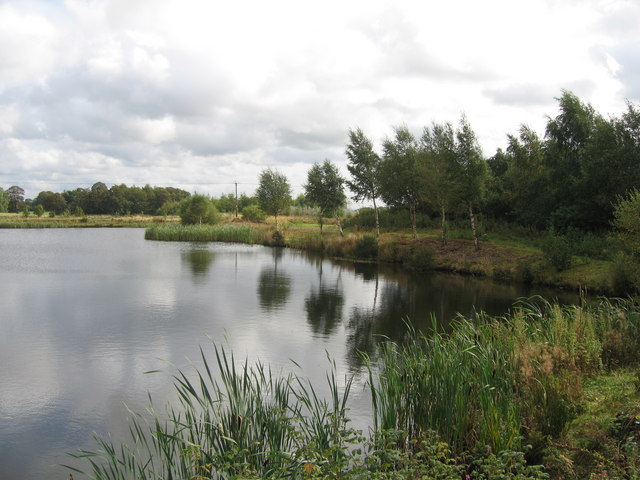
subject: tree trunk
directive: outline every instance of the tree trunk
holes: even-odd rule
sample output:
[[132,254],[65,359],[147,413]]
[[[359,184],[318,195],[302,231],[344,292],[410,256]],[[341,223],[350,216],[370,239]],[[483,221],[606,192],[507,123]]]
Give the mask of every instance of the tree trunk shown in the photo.
[[321,215],[318,220],[320,225],[320,232],[322,238],[323,232],[323,219]]
[[376,235],[379,239],[380,235],[380,231],[379,218],[378,209],[376,204],[375,197],[373,199],[374,212],[375,220],[376,231]]
[[479,244],[477,231],[474,212],[473,213],[473,208],[471,204],[469,204],[469,214],[474,241],[475,249],[478,250],[480,249]]
[[278,224],[278,217],[276,213],[275,218],[275,223],[276,231],[279,231]]
[[339,232],[341,236],[344,236],[344,234],[340,219],[339,215],[336,215],[337,227],[338,225]]
[[416,215],[415,206],[411,205],[409,209],[414,239],[416,242],[418,239],[417,229],[416,222]]
[[442,239],[442,245],[446,245],[447,244],[446,223],[446,218],[445,205],[443,201],[441,204],[441,227],[442,233],[441,231]]

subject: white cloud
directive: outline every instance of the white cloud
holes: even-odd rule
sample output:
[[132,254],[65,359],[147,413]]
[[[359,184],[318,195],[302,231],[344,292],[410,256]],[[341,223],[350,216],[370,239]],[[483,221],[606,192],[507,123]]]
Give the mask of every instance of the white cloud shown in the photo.
[[[392,1],[302,3],[288,0],[227,2],[185,1],[68,0],[63,4],[31,0],[0,5],[0,46],[7,55],[0,59],[0,139],[5,147],[18,141],[27,151],[58,158],[56,165],[27,159],[15,153],[0,159],[0,184],[22,182],[29,192],[32,182],[61,171],[67,180],[172,184],[180,183],[216,194],[241,177],[250,191],[264,165],[280,168],[300,185],[311,163],[326,158],[342,163],[347,128],[359,125],[377,143],[390,133],[392,126],[404,123],[417,132],[434,121],[457,121],[461,113],[466,113],[489,156],[524,122],[542,132],[546,115],[553,115],[561,89],[571,89],[605,115],[623,111],[625,97],[638,102],[638,64],[634,56],[640,37],[633,20],[640,18],[640,8],[630,1],[489,1],[453,0],[449,2]],[[202,169],[212,181],[203,186]]]
[[55,26],[42,16],[20,11],[9,4],[2,4],[0,8],[0,44],[2,51],[0,58],[0,89],[22,82],[41,81],[54,68],[58,55],[57,51],[59,35]]

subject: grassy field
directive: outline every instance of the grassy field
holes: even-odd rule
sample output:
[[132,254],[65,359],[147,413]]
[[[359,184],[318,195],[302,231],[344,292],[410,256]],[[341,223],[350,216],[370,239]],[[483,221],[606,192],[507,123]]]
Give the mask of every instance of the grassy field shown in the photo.
[[0,229],[7,228],[116,228],[120,227],[139,228],[145,228],[149,226],[161,223],[178,223],[180,219],[176,216],[162,217],[137,215],[125,216],[97,215],[73,216],[68,216],[62,215],[51,217],[44,215],[40,217],[33,215],[26,216],[19,214],[0,213]]

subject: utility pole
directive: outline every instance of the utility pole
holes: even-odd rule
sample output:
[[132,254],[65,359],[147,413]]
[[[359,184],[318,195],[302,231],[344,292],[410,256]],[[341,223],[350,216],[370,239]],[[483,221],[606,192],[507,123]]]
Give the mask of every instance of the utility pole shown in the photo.
[[238,194],[237,187],[238,183],[236,182],[234,182],[235,186],[235,217],[237,220],[238,216]]

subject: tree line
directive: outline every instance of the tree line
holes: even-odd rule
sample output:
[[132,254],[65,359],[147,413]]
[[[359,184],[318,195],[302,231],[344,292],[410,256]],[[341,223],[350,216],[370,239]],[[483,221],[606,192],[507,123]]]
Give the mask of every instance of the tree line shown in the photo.
[[[547,230],[558,236],[573,230],[600,233],[607,232],[618,219],[614,214],[631,193],[640,187],[640,110],[630,102],[622,116],[605,118],[571,92],[563,91],[559,101],[559,114],[548,118],[544,136],[540,136],[528,126],[522,125],[517,135],[507,134],[508,145],[489,158],[484,158],[477,136],[464,114],[457,125],[436,122],[423,128],[420,136],[415,136],[405,125],[393,127],[393,134],[382,142],[381,151],[377,152],[372,142],[360,128],[349,129],[345,152],[350,179],[343,178],[333,162],[316,163],[309,169],[304,189],[306,202],[317,208],[321,217],[336,217],[341,232],[340,213],[346,202],[345,185],[351,191],[353,200],[370,202],[373,206],[376,233],[380,235],[379,203],[395,210],[403,209],[408,212],[413,236],[417,238],[417,214],[439,218],[442,241],[446,243],[448,218],[466,216],[477,249],[479,245],[478,214],[540,231]],[[272,171],[267,182],[261,177],[261,188],[273,184],[277,177]],[[289,190],[279,188],[290,201]],[[261,206],[273,214],[268,205],[260,202]],[[279,183],[287,183],[283,175]]]
[[476,136],[464,115],[456,128],[450,123],[436,123],[424,128],[420,137],[415,137],[405,126],[395,127],[393,136],[383,141],[381,155],[374,151],[372,142],[357,128],[349,131],[349,143],[346,150],[352,179],[348,184],[354,193],[354,199],[371,201],[378,220],[376,199],[381,199],[387,206],[407,208],[415,236],[416,232],[416,212],[440,217],[444,241],[448,215],[467,215],[474,238],[477,243],[477,213],[540,230],[551,229],[557,233],[563,233],[572,228],[593,232],[610,230],[615,206],[627,193],[640,186],[640,111],[629,102],[626,113],[618,117],[605,118],[570,92],[565,91],[559,99],[559,115],[548,119],[545,134],[542,138],[528,126],[523,125],[517,135],[507,135],[508,144],[505,150],[500,149],[490,158],[484,159]]
[[[443,242],[446,242],[447,222],[450,217],[467,216],[474,240],[478,246],[478,214],[539,230],[549,229],[561,234],[572,228],[593,232],[610,230],[616,203],[634,189],[640,187],[640,110],[630,102],[622,115],[605,118],[571,92],[563,91],[558,100],[559,114],[548,118],[543,137],[524,124],[517,133],[507,135],[507,146],[488,158],[483,156],[477,136],[466,118],[462,116],[457,125],[433,122],[416,137],[405,125],[394,127],[392,135],[383,140],[379,153],[361,128],[349,129],[345,152],[350,179],[342,177],[336,165],[328,160],[315,164],[309,169],[303,195],[294,200],[285,174],[269,169],[261,171],[258,188],[253,196],[228,194],[212,200],[219,211],[252,211],[277,217],[286,213],[292,204],[317,208],[320,218],[335,217],[340,228],[340,213],[346,204],[345,186],[349,189],[353,200],[373,204],[376,233],[380,233],[379,204],[395,210],[402,209],[408,211],[412,232],[417,238],[417,218],[419,214],[439,219]],[[99,181],[88,189],[79,188],[61,193],[41,192],[30,204],[31,208],[41,205],[46,210],[57,214],[78,209],[87,214],[146,214],[157,215],[179,213],[191,195],[182,189],[167,187],[113,185],[110,189]],[[0,211],[20,212],[27,206],[21,187],[13,186],[4,191],[0,188]]]
[[66,212],[72,214],[97,214],[124,215],[132,214],[163,215],[178,213],[182,201],[190,196],[189,192],[174,187],[128,186],[122,184],[113,186],[109,188],[102,182],[97,182],[89,188],[78,188],[61,192],[42,191],[33,199],[25,199],[23,188],[16,186],[11,186],[4,192],[0,187],[0,212],[8,212],[15,213],[30,210],[37,212],[38,209],[58,215]]

